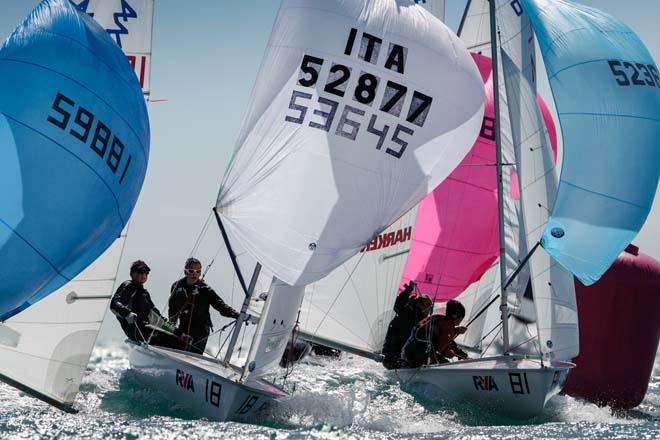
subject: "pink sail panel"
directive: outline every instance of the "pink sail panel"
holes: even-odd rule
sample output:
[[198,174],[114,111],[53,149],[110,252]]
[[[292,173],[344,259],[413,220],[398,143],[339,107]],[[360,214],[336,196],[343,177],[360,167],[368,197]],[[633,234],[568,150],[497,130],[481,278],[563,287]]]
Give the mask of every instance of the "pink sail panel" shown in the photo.
[[[499,255],[498,208],[496,169],[493,165],[496,160],[494,125],[494,109],[491,59],[478,54],[472,54],[485,83],[486,105],[484,118],[480,135],[470,151],[451,175],[420,203],[412,238],[412,244],[403,275],[401,286],[412,279],[417,283],[419,291],[430,296],[437,302],[443,302],[455,297],[482,276]],[[556,159],[556,129],[549,111],[539,96],[538,100],[542,114],[547,125]],[[517,178],[512,178],[512,195],[518,199]]]

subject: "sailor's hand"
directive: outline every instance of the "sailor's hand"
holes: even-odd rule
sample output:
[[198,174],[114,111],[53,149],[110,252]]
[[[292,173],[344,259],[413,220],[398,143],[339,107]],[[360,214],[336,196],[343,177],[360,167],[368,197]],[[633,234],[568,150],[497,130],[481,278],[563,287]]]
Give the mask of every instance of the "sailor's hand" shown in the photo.
[[125,320],[128,324],[132,325],[134,324],[137,317],[137,316],[134,312],[130,312],[125,318]]
[[463,326],[458,326],[460,327],[456,327],[456,332],[459,334],[463,334],[467,331],[467,327]]

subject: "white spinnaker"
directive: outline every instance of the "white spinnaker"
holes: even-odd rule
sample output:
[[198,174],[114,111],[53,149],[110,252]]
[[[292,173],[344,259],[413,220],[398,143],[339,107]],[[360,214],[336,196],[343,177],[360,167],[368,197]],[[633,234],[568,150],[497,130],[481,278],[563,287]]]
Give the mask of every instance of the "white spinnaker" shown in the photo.
[[298,314],[305,290],[305,286],[290,286],[274,277],[250,348],[247,360],[247,372],[249,376],[259,377],[272,372],[273,368],[277,366],[291,337],[292,331],[298,318]]
[[326,277],[307,287],[300,315],[300,329],[304,337],[314,340],[315,336],[324,342],[340,348],[369,353],[381,353],[388,326],[393,316],[393,308],[411,242],[412,233],[418,208],[414,208],[378,236],[361,252],[353,257]]
[[304,285],[319,280],[359,251],[376,234],[409,210],[441,182],[460,161],[475,140],[481,124],[484,100],[480,74],[464,46],[442,23],[411,1],[384,0],[365,2],[358,0],[283,0],[254,89],[237,147],[221,188],[217,205],[226,225],[253,257],[288,284]]
[[126,2],[99,0],[75,0],[76,4],[95,19],[108,33],[112,39],[118,43],[128,58],[133,67],[146,99],[149,100],[150,90],[150,76],[152,45],[152,37],[154,6],[154,0],[133,0]]
[[26,387],[31,392],[50,399],[52,403],[69,409],[77,394],[112,293],[126,236],[126,229],[106,252],[74,279],[55,292],[0,325],[0,374]]

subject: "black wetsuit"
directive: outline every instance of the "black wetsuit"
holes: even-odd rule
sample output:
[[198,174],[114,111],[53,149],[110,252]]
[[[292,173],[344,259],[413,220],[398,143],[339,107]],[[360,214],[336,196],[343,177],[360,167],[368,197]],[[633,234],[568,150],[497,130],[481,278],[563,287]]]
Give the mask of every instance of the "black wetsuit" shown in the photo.
[[394,310],[396,315],[392,320],[389,325],[382,351],[384,356],[383,365],[388,369],[393,369],[405,367],[402,363],[401,354],[402,349],[409,337],[413,328],[423,317],[421,312],[410,298],[413,289],[407,288],[399,294],[394,305]]
[[172,285],[168,309],[169,320],[178,322],[177,330],[192,337],[193,343],[188,350],[202,355],[212,328],[212,323],[209,310],[211,306],[223,316],[237,319],[239,313],[223,301],[212,288],[202,281],[200,281],[194,285],[188,285],[184,277]]
[[[162,333],[156,332],[152,335],[153,330],[145,326],[149,323],[149,317],[151,310],[161,317],[160,313],[153,303],[148,292],[142,284],[129,280],[121,284],[113,296],[110,306],[111,311],[115,314],[124,332],[129,339],[141,342],[147,340],[153,345],[159,345],[177,348],[177,339]],[[131,312],[137,315],[133,324],[127,323],[126,318]]]
[[449,362],[448,358],[458,357],[461,358],[467,358],[467,354],[459,348],[454,340],[458,334],[452,319],[444,315],[433,315],[433,316],[420,322],[413,330],[402,351],[404,360],[408,368],[417,368],[429,364],[440,364]]

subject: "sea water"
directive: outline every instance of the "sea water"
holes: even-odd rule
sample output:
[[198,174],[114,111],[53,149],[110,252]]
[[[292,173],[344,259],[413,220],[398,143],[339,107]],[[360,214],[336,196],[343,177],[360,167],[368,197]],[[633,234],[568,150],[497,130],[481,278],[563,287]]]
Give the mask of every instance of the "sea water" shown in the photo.
[[550,401],[542,415],[530,421],[518,422],[485,415],[477,408],[454,408],[433,403],[402,391],[394,376],[375,362],[347,355],[339,359],[315,358],[294,368],[287,377],[285,387],[295,390],[291,396],[276,407],[270,417],[257,424],[223,423],[197,419],[191,414],[153,389],[144,388],[139,377],[128,368],[128,352],[121,344],[96,348],[75,405],[81,411],[77,414],[66,414],[5,385],[0,383],[0,438],[7,438],[246,438],[321,438],[325,439],[344,438],[374,439],[437,438],[513,439],[536,438],[609,438],[660,439],[660,357],[656,357],[656,363],[647,394],[641,405],[633,410],[617,411],[567,396],[558,396]]

